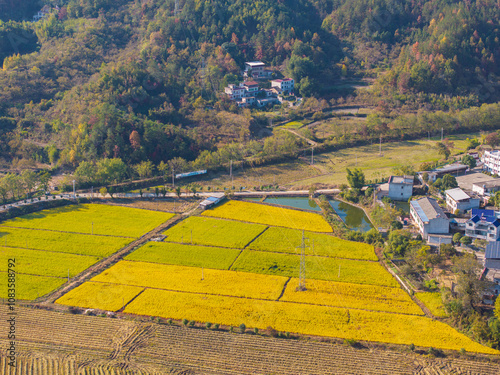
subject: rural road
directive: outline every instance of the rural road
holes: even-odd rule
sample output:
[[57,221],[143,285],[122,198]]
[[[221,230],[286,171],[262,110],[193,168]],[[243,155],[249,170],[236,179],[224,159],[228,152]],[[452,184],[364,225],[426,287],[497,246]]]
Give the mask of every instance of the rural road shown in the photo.
[[[234,192],[234,197],[243,197],[270,196],[309,196],[309,190],[291,190],[289,191],[248,191]],[[10,208],[23,206],[38,202],[38,198],[33,201],[29,200],[24,204],[24,200],[5,205],[0,206],[0,211],[4,211]],[[90,193],[77,193],[78,198],[107,199],[112,197],[108,194],[104,197],[97,193],[92,194]],[[174,193],[168,193],[163,197],[162,196],[158,197],[153,193],[143,193],[142,197],[143,199],[156,198],[162,199],[162,198],[174,198],[178,196]],[[141,198],[140,193],[118,193],[114,194],[114,198]],[[336,194],[341,191],[338,189],[320,189],[316,191],[316,195],[327,194]],[[62,194],[56,196],[55,200],[66,199],[72,199],[74,194]],[[196,193],[198,197],[209,197],[216,193],[221,193],[219,192],[200,192]],[[192,194],[188,193],[181,193],[181,197],[192,197]],[[46,197],[40,201],[53,200],[52,195],[50,199]]]

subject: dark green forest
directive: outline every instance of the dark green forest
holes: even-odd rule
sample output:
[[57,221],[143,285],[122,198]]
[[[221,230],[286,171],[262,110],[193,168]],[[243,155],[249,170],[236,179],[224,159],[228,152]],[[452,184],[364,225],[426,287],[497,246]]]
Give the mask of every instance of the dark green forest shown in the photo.
[[[182,166],[214,168],[230,159],[261,161],[296,152],[304,146],[302,140],[266,131],[270,119],[281,120],[309,114],[341,101],[347,94],[354,103],[379,106],[380,114],[371,118],[364,129],[355,129],[326,141],[322,147],[330,149],[380,136],[398,138],[399,129],[407,129],[404,133],[417,135],[449,123],[451,131],[468,130],[458,112],[487,103],[497,103],[499,94],[500,8],[495,0],[469,1],[439,0],[278,0],[210,0],[180,0],[176,10],[175,1],[87,0],[14,2],[7,0],[0,2],[0,58],[3,62],[0,72],[0,165],[21,168],[43,165],[74,170],[83,162],[120,158],[128,167],[149,161],[156,165],[182,159]],[[306,99],[300,109],[267,113],[238,108],[221,94],[224,86],[240,81],[244,61],[262,60],[276,72],[294,78],[299,93]],[[339,88],[342,81],[372,79],[374,83],[369,93],[347,92]],[[33,23],[28,21],[45,3],[53,7],[52,13],[46,19]],[[420,110],[440,110],[439,115],[420,120]],[[497,116],[491,116],[498,122],[486,124],[491,130],[500,127]]]

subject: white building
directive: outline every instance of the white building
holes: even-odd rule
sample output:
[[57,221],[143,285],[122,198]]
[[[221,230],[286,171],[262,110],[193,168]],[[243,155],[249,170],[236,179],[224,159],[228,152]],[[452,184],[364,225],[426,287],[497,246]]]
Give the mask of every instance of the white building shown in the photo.
[[228,96],[230,100],[236,100],[240,99],[245,96],[245,88],[242,84],[238,85],[233,84],[229,84],[225,89],[225,92]]
[[244,76],[256,79],[264,78],[268,78],[272,75],[271,71],[265,69],[266,64],[260,61],[254,61],[252,62],[246,62],[245,65]]
[[492,195],[496,192],[500,190],[500,179],[494,179],[496,180],[482,182],[480,183],[473,183],[472,187],[472,191],[482,196],[487,196]]
[[218,203],[224,199],[225,197],[224,193],[214,193],[214,194],[201,202],[200,205],[201,208],[206,209]]
[[483,166],[483,170],[499,175],[500,175],[500,151],[498,150],[493,150],[491,151],[485,151],[482,158]]
[[255,96],[258,92],[259,90],[258,83],[254,81],[247,81],[242,84],[245,89],[245,97],[251,97]]
[[466,236],[473,238],[481,239],[489,241],[500,241],[500,220],[494,215],[490,215],[487,213],[491,210],[477,210],[479,211],[473,212],[473,216],[467,221],[465,233]]
[[284,79],[280,79],[272,80],[271,83],[271,87],[275,87],[279,88],[282,92],[289,93],[294,91],[294,80],[290,78],[286,78]]
[[460,188],[456,188],[452,189],[445,190],[446,197],[446,201],[448,209],[453,213],[457,210],[461,212],[471,209],[475,208],[479,208],[480,200],[479,198],[471,197]]
[[395,200],[407,201],[413,194],[413,190],[414,176],[391,176],[388,183],[389,185],[388,198]]
[[455,176],[461,175],[466,173],[469,167],[467,165],[459,164],[452,164],[441,168],[438,168],[430,172],[428,172],[429,181],[434,182],[437,180],[435,179],[442,178],[444,175],[449,174]]
[[427,239],[429,234],[449,234],[449,220],[443,210],[434,199],[426,197],[420,199],[411,201],[410,204],[410,213],[414,222],[416,223],[423,238]]

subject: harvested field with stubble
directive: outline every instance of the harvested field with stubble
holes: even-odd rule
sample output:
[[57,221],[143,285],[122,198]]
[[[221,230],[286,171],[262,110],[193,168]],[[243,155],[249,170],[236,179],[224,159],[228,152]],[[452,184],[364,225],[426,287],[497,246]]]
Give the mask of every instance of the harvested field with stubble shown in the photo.
[[[500,366],[489,359],[478,360],[469,355],[444,358],[436,358],[409,352],[386,350],[368,344],[369,350],[358,349],[341,344],[306,340],[289,340],[250,334],[229,333],[215,330],[184,328],[177,323],[173,325],[146,323],[121,319],[107,319],[93,316],[73,315],[41,310],[35,310],[18,307],[17,358],[19,368],[31,367],[30,375],[52,375],[56,370],[58,375],[74,375],[80,373],[90,375],[129,375],[133,374],[152,375],[229,375],[302,374],[377,375],[411,374],[424,375],[457,374],[498,375]],[[0,320],[0,346],[7,347],[8,322]],[[8,375],[19,375],[7,365],[6,355],[0,355],[0,373]],[[5,315],[7,311],[5,306],[0,306],[0,314]]]

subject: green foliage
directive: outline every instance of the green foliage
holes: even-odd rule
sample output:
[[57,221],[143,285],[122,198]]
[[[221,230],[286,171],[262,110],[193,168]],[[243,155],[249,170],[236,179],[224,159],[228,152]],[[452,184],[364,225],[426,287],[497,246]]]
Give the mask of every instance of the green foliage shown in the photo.
[[461,238],[463,237],[462,233],[458,232],[453,235],[453,242],[455,243],[459,243]]
[[462,157],[462,164],[469,166],[470,170],[471,169],[475,167],[476,167],[476,162],[475,158],[470,155],[466,155]]
[[351,188],[357,189],[361,189],[365,184],[365,178],[364,174],[361,169],[357,168],[353,169],[352,171],[348,168],[346,168],[347,175],[347,179]]
[[460,238],[460,243],[463,245],[470,245],[472,242],[472,238],[467,236],[464,236]]
[[394,230],[390,232],[388,237],[387,244],[386,242],[387,249],[397,256],[403,256],[409,247],[410,243],[411,234],[405,231],[401,230]]

